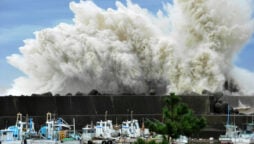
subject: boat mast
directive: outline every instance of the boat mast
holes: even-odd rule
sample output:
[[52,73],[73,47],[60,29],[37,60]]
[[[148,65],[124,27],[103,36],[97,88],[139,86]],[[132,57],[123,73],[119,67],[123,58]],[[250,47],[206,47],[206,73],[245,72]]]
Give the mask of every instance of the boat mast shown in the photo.
[[131,111],[131,122],[133,119],[133,111]]
[[74,135],[75,137],[75,118],[73,118],[73,125]]
[[230,117],[229,103],[227,106],[227,125],[229,125],[230,119],[229,115]]
[[108,111],[105,111],[105,121],[107,121],[107,117]]

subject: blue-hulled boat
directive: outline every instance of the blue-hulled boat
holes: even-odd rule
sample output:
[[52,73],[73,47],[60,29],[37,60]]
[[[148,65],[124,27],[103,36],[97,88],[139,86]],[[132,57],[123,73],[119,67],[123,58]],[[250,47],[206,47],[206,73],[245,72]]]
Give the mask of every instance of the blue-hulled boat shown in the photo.
[[22,114],[20,113],[17,114],[16,124],[5,129],[1,130],[0,131],[0,140],[1,144],[26,144],[27,142],[26,140],[30,138],[35,135],[37,135],[36,131],[34,129],[34,123],[32,118],[29,119],[29,121],[23,122],[22,119]]

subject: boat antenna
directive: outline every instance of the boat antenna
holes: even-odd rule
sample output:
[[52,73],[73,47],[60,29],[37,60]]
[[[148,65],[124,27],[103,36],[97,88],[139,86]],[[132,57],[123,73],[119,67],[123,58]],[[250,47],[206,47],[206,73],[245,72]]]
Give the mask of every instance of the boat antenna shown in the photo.
[[236,124],[235,119],[235,113],[234,113],[233,117],[234,115],[233,119],[234,117],[234,126]]
[[230,117],[229,103],[227,106],[227,125],[229,125],[230,119],[229,115]]
[[29,118],[28,114],[26,114],[26,131],[28,128],[28,124]]
[[49,111],[46,115],[46,120],[47,122],[51,121],[51,113]]
[[75,130],[76,132],[75,125],[75,118],[73,118],[73,125],[74,135],[75,137]]
[[108,111],[105,111],[105,121],[107,121],[107,117]]
[[92,120],[91,122],[91,128],[93,128],[94,127],[93,122]]
[[131,120],[133,120],[133,111],[131,111]]
[[19,111],[19,113],[17,113],[16,126],[20,120],[21,122],[22,120],[22,115]]
[[144,132],[145,129],[144,118],[142,118],[142,128],[141,128]]

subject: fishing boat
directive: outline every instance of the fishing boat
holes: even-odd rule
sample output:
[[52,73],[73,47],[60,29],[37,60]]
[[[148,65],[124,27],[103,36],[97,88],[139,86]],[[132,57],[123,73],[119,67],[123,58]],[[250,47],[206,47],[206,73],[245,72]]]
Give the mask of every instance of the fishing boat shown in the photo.
[[220,135],[219,140],[221,143],[222,144],[234,143],[232,142],[237,140],[238,141],[239,136],[240,138],[240,134],[241,132],[236,128],[239,128],[235,125],[227,124],[225,125],[226,131],[225,135]]
[[230,143],[235,144],[254,144],[254,134],[252,133],[246,133],[243,131],[237,130],[237,126],[233,125],[226,125],[226,133],[225,135],[221,135],[219,139],[219,140],[222,144],[226,144]]
[[29,119],[29,122],[28,120],[24,122],[23,120],[22,122],[22,114],[18,112],[16,120],[16,124],[12,126],[10,126],[6,129],[0,130],[0,143],[3,144],[19,144],[23,143],[25,144],[27,143],[26,139],[28,139],[32,137],[33,136],[37,135],[36,131],[34,129],[34,123],[32,118]]
[[110,128],[112,128],[111,121],[107,120],[108,121],[99,121],[97,122],[95,127],[92,125],[86,125],[86,127],[82,128],[82,134],[81,138],[82,144],[100,143],[105,144],[103,143],[112,144],[114,140],[115,142],[117,138],[112,136],[113,130]]
[[235,144],[254,144],[254,135],[253,131],[254,125],[253,123],[248,123],[245,130],[244,131],[239,129],[235,124],[230,124],[229,114],[230,116],[229,106],[228,106],[227,123],[225,126],[226,130],[226,133],[224,135],[220,135],[219,140],[222,144],[230,144],[228,143]]
[[92,144],[93,142],[94,137],[95,139],[95,133],[96,129],[94,128],[93,124],[89,125],[86,125],[83,129],[82,127],[82,131],[81,140],[82,144]]
[[140,129],[139,123],[137,119],[133,119],[133,111],[131,111],[131,120],[127,120],[122,122],[121,129],[121,134],[122,136],[126,136],[132,138],[137,138],[141,137],[145,138],[149,137],[150,134],[149,129],[145,128],[144,121],[144,120],[143,118],[142,126]]
[[86,125],[86,127],[82,128],[82,133],[81,140],[82,138],[82,143],[100,143],[104,144],[105,143],[109,144],[113,143],[113,142],[118,140],[120,136],[120,130],[117,126],[113,126],[112,121],[107,119],[107,110],[105,113],[105,120],[103,121],[104,120],[97,121],[95,127],[92,123],[91,125]]
[[46,118],[46,125],[40,128],[39,133],[39,135],[40,139],[28,139],[28,144],[58,144],[62,143],[67,144],[80,144],[80,136],[76,133],[75,128],[75,119],[73,119],[73,125],[68,124],[68,123],[61,118],[55,119],[57,120],[52,119],[52,115],[51,113],[47,113]]
[[174,142],[176,144],[187,144],[188,142],[188,137],[184,136],[185,135],[180,135],[179,138],[175,139]]
[[124,136],[130,137],[133,138],[137,138],[141,136],[141,130],[138,123],[138,120],[134,119],[130,120],[127,120],[122,122],[121,131],[121,135]]

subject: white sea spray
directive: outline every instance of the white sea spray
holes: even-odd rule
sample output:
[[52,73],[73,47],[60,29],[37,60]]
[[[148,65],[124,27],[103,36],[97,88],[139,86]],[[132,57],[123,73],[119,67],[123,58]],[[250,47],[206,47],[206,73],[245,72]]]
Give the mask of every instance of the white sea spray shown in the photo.
[[[249,39],[253,31],[253,21],[251,17],[252,12],[249,0],[222,0],[218,1],[210,0],[175,0],[172,5],[166,3],[164,11],[160,11],[155,15],[128,0],[126,6],[119,2],[116,2],[117,9],[109,9],[105,10],[97,6],[92,1],[82,1],[79,3],[70,2],[70,9],[75,13],[74,24],[70,24],[62,23],[54,27],[35,32],[35,39],[25,40],[24,46],[20,48],[21,54],[14,54],[8,57],[8,62],[26,74],[26,77],[17,78],[8,93],[13,94],[20,94],[43,93],[49,91],[60,94],[82,92],[87,93],[94,89],[105,92],[122,93],[124,92],[147,93],[151,88],[162,94],[172,91],[179,93],[186,91],[192,91],[200,93],[205,89],[212,91],[223,90],[223,84],[228,78],[237,79],[238,75],[232,74],[233,66],[232,61],[237,53]],[[241,88],[248,94],[252,91]]]

